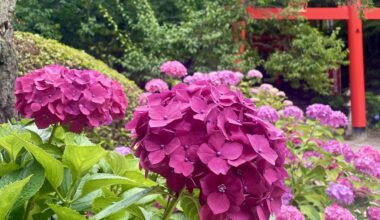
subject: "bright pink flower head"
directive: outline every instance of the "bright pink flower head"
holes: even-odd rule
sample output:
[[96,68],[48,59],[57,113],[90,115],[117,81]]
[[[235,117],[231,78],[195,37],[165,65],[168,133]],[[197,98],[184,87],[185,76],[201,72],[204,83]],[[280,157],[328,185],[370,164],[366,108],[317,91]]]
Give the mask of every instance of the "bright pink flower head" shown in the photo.
[[303,220],[305,219],[303,215],[296,207],[292,206],[283,205],[281,208],[280,212],[277,212],[276,215],[276,220],[291,220],[289,219],[296,220]]
[[287,118],[290,117],[292,117],[298,120],[302,120],[304,119],[304,115],[303,111],[299,108],[295,106],[288,106],[284,108],[283,112],[283,116]]
[[380,179],[380,152],[376,149],[370,146],[364,146],[359,149],[355,156],[354,163],[355,168],[360,171],[364,173],[375,177],[379,179]]
[[187,70],[186,68],[181,62],[177,61],[167,61],[160,66],[160,71],[171,77],[180,78],[187,75]]
[[269,106],[261,106],[258,110],[258,116],[263,119],[269,122],[277,122],[279,119],[279,115],[277,111],[273,108]]
[[149,81],[148,81],[145,86],[145,90],[150,93],[158,93],[163,92],[168,90],[168,84],[164,81],[160,79],[153,79]]
[[367,210],[367,216],[369,220],[380,220],[380,208],[378,207],[369,207]]
[[159,174],[166,178],[168,187],[172,190],[178,192],[184,187],[190,190],[197,188],[201,190],[200,202],[202,206],[201,219],[213,219],[221,217],[235,218],[244,212],[248,219],[256,219],[259,215],[269,217],[270,213],[281,208],[281,197],[285,189],[284,180],[288,173],[284,170],[285,152],[285,137],[282,131],[260,117],[253,103],[238,91],[232,90],[226,85],[217,86],[205,81],[188,84],[177,84],[172,90],[147,96],[147,104],[136,108],[133,119],[126,126],[134,136],[137,147],[136,154],[140,159],[140,166],[147,171],[151,171]]
[[333,205],[326,207],[324,214],[325,214],[325,220],[356,220],[356,219],[349,210],[342,207],[336,204],[333,204]]
[[255,69],[250,70],[247,74],[247,78],[255,78],[259,79],[263,78],[263,76],[261,72]]
[[21,77],[17,78],[15,91],[16,99],[16,108],[20,114],[28,118],[34,118],[38,128],[45,128],[52,124],[60,123],[68,126],[71,131],[78,132],[84,127],[97,127],[105,124],[109,124],[115,119],[121,119],[125,117],[125,111],[128,103],[122,87],[117,81],[113,81],[102,74],[92,70],[80,70],[70,69],[56,65],[51,65],[34,71]]
[[350,145],[343,143],[338,142],[340,141],[335,140],[331,140],[323,144],[322,148],[327,152],[331,153],[335,156],[339,156],[340,155],[344,156],[346,162],[350,162],[354,159],[355,155]]

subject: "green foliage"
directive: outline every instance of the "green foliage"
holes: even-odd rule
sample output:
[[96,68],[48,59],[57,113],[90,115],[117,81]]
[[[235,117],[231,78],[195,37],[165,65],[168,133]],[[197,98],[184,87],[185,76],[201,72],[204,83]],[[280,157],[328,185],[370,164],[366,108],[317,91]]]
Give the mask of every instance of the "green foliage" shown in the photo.
[[367,119],[371,124],[374,128],[380,128],[380,95],[376,95],[376,94],[371,92],[367,92],[366,95],[366,99]]

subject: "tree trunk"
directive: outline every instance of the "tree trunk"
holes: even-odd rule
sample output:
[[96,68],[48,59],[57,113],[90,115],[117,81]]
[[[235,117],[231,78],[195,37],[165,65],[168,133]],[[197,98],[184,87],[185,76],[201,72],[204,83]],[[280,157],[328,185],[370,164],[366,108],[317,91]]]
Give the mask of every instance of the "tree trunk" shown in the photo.
[[14,14],[15,10],[16,0],[0,0],[0,122],[4,122],[10,119],[15,116],[14,93],[14,88],[15,80],[17,76],[17,71],[16,52],[14,44],[13,34],[13,28],[11,24],[11,20]]

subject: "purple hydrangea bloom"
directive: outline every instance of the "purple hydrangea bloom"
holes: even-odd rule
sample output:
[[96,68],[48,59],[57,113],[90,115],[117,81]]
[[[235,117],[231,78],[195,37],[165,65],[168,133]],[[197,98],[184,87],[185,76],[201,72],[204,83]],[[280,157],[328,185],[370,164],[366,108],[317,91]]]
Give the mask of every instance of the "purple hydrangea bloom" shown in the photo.
[[279,115],[277,111],[271,107],[269,106],[262,106],[258,108],[258,113],[257,113],[259,117],[270,122],[277,122],[279,119]]
[[282,197],[282,205],[288,206],[289,205],[290,205],[292,201],[294,196],[293,197],[292,189],[288,187],[286,187],[286,190]]
[[353,203],[354,199],[354,194],[352,190],[348,187],[344,185],[337,183],[330,183],[329,187],[326,189],[326,193],[327,193],[329,197],[340,204],[345,205],[349,205]]
[[145,86],[145,90],[150,93],[157,93],[163,92],[168,90],[168,84],[164,81],[160,79],[153,79],[149,81],[148,81]]
[[113,81],[102,74],[92,70],[82,70],[70,69],[57,65],[50,65],[41,69],[35,70],[21,77],[17,78],[15,87],[16,103],[16,108],[20,114],[28,118],[34,118],[38,128],[45,128],[52,124],[60,123],[68,126],[71,131],[76,132],[80,132],[83,127],[97,127],[104,124],[109,124],[115,119],[121,119],[125,117],[125,111],[128,103],[124,92],[121,86],[117,81]]
[[120,147],[116,147],[114,150],[114,151],[123,156],[125,156],[132,153],[132,149],[128,147],[122,146],[118,146]]
[[277,212],[276,215],[276,220],[291,220],[289,219],[296,220],[303,220],[305,219],[303,215],[297,208],[293,206],[283,205],[281,208],[280,212]]
[[181,62],[177,61],[167,61],[160,66],[160,71],[171,77],[181,78],[182,77],[187,75],[187,70],[186,68]]
[[292,117],[298,120],[303,120],[304,118],[304,114],[302,110],[296,106],[288,106],[284,108],[283,112],[283,116],[286,117]]
[[355,168],[360,171],[364,173],[375,177],[379,179],[380,179],[380,152],[376,149],[370,146],[364,146],[359,149],[355,156],[354,163]]
[[190,84],[203,81],[206,81],[214,85],[231,85],[236,86],[234,85],[240,84],[239,83],[243,77],[243,74],[239,72],[235,72],[230,70],[223,70],[221,71],[216,71],[208,73],[201,73],[197,72],[192,76],[188,76],[184,78],[184,82]]
[[325,210],[324,214],[325,216],[325,220],[356,220],[356,219],[349,210],[342,207],[336,204],[333,204],[333,205],[326,207]]
[[261,72],[255,69],[251,69],[253,70],[248,71],[247,76],[247,78],[256,78],[260,79],[264,77],[263,76]]
[[369,220],[380,220],[380,208],[378,207],[369,207],[367,210],[367,216]]
[[343,112],[339,111],[333,111],[329,118],[330,119],[328,125],[334,128],[342,127],[346,127],[348,125],[348,121],[347,117]]
[[309,106],[308,105],[306,112],[307,116],[313,119],[320,121],[321,124],[335,128],[342,127],[346,127],[348,124],[348,120],[346,116],[340,111],[333,111],[330,106],[321,104],[314,104]]
[[321,147],[326,151],[329,152],[336,156],[343,155],[346,162],[350,162],[354,159],[355,155],[350,145],[342,143],[336,140],[331,140],[327,142]]

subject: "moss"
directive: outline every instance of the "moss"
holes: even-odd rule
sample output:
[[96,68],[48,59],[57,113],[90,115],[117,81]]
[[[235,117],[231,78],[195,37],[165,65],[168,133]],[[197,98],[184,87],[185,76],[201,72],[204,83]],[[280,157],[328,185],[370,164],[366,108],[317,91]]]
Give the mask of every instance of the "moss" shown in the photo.
[[129,108],[127,112],[130,114],[132,109],[136,106],[138,100],[138,96],[142,91],[137,87],[135,83],[108,66],[103,62],[80,50],[78,50],[62,44],[55,40],[47,39],[35,34],[20,32],[15,32],[15,38],[16,48],[18,52],[18,69],[20,74],[24,74],[35,69],[38,69],[49,64],[60,64],[71,68],[84,69],[91,69],[96,70],[104,74],[117,81],[122,85],[129,100]]

